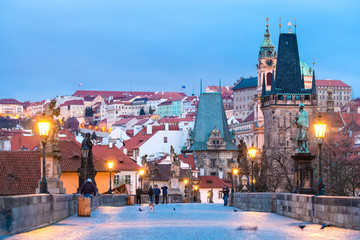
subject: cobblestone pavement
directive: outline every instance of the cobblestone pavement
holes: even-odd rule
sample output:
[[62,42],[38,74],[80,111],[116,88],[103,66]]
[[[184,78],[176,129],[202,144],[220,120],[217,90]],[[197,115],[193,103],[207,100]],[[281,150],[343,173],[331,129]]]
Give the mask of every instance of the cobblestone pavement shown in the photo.
[[[157,205],[154,213],[150,213],[146,205],[138,206],[140,205],[121,207],[99,207],[91,213],[91,218],[78,217],[74,215],[57,223],[47,227],[9,237],[8,239],[88,239],[134,239],[138,240],[151,239],[265,239],[360,239],[360,231],[356,231],[331,227],[320,230],[321,225],[313,224],[308,224],[302,231],[299,227],[300,224],[306,224],[306,223],[272,213],[247,212],[239,210],[235,212],[233,207],[225,207],[220,204],[170,204],[166,205]],[[139,207],[144,210],[140,213]]]

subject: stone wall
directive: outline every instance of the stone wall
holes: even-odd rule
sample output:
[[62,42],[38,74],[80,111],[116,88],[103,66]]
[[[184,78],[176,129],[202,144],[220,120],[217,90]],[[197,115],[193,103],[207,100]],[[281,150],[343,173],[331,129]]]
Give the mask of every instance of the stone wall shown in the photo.
[[300,194],[280,193],[235,193],[234,200],[234,206],[247,211],[274,212],[280,215],[293,218],[304,221],[320,224],[330,224],[334,226],[339,227],[360,230],[360,197],[347,197],[325,196],[304,195]]
[[[13,234],[28,231],[54,223],[76,213],[77,213],[78,194],[55,194],[51,195],[45,194],[35,194],[31,195],[22,195],[16,196],[0,197],[0,235]],[[128,195],[103,195],[99,194],[93,198],[93,205],[92,209],[95,209],[98,205],[103,206],[122,206],[127,205],[127,201]]]
[[115,207],[124,206],[128,204],[128,197],[129,195],[109,194],[99,194],[99,206],[111,206]]

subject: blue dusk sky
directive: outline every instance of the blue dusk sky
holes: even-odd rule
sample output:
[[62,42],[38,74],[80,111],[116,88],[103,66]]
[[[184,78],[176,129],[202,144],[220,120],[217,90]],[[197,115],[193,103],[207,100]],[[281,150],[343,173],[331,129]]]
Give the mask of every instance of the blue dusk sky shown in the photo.
[[299,1],[227,0],[216,1],[172,0],[128,0],[0,0],[0,77],[1,81],[0,98],[15,98],[21,101],[36,101],[62,95],[72,95],[77,89],[90,90],[183,91],[182,86],[186,86],[185,92],[190,95],[193,90],[198,95],[200,77],[204,86],[217,85],[220,78],[223,85],[232,85],[241,76],[256,76],[256,66],[259,47],[263,41],[266,23],[265,18],[269,17],[271,39],[277,48],[279,33],[279,17],[282,17],[282,32],[288,32],[287,23],[297,18],[297,30],[300,58],[311,66],[315,57],[316,79],[339,79],[353,87],[353,97],[360,96],[359,72],[360,62],[358,47],[360,42],[359,12],[360,1],[304,0]]

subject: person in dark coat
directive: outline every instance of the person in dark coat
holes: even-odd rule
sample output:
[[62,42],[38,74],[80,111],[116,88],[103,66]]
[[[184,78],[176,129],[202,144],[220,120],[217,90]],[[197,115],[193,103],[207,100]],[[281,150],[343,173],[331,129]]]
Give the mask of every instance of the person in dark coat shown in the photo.
[[223,190],[222,188],[224,202],[224,206],[227,206],[227,204],[229,193],[230,191],[228,186],[226,185],[225,184]]
[[154,191],[151,185],[150,184],[148,192],[150,201],[150,203],[153,203],[153,197]]
[[140,187],[137,189],[136,190],[136,204],[141,204],[141,193],[142,191]]
[[154,193],[155,197],[155,204],[158,204],[159,202],[159,198],[161,191],[158,186],[159,185],[155,185]]
[[163,194],[163,199],[162,204],[164,204],[165,200],[167,205],[168,203],[168,188],[165,183],[163,187],[161,187]]
[[92,183],[92,179],[90,178],[88,178],[86,182],[81,186],[79,190],[81,194],[81,196],[86,197],[91,199],[91,206],[92,208],[92,204],[93,196],[96,196],[96,186]]

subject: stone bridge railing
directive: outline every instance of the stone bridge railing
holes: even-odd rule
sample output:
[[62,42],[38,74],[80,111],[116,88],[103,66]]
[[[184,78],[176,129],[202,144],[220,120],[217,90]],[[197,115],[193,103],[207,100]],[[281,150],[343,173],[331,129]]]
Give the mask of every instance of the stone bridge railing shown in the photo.
[[[77,205],[79,194],[55,194],[51,195],[47,194],[34,194],[32,195],[20,195],[16,196],[0,197],[0,235],[13,234],[28,231],[54,223],[76,213],[77,213]],[[101,206],[122,206],[127,205],[128,197],[130,195],[104,195],[98,194],[93,200],[93,209],[100,205]]]
[[347,197],[325,196],[304,195],[300,194],[280,193],[235,193],[234,200],[234,206],[247,211],[269,212],[273,212],[283,216],[289,217],[308,222],[320,224],[330,224],[334,226],[339,227],[360,230],[360,197]]

